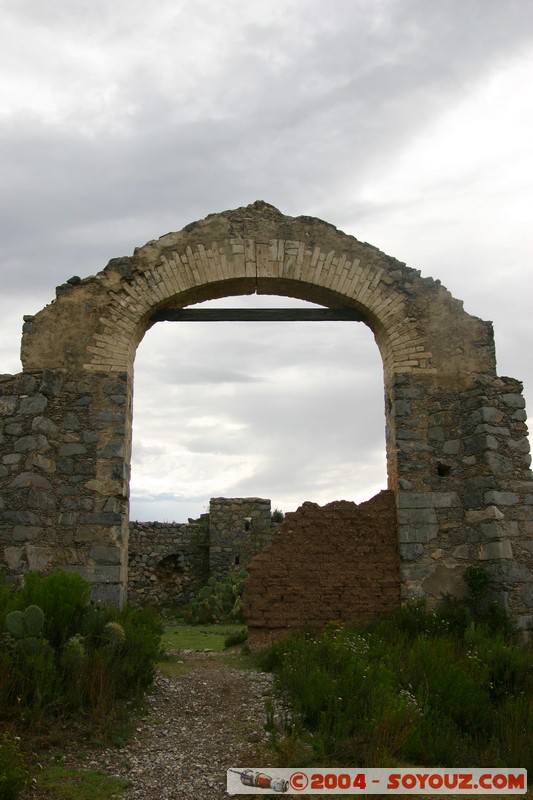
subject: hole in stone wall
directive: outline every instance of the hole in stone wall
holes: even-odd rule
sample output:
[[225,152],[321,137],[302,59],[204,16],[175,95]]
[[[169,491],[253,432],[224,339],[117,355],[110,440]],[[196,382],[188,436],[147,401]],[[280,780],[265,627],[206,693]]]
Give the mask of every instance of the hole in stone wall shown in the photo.
[[157,564],[155,571],[156,576],[161,583],[166,587],[180,589],[183,582],[183,555],[178,553],[167,556]]
[[440,477],[445,477],[450,475],[452,469],[450,465],[443,463],[438,463],[437,466],[437,475]]

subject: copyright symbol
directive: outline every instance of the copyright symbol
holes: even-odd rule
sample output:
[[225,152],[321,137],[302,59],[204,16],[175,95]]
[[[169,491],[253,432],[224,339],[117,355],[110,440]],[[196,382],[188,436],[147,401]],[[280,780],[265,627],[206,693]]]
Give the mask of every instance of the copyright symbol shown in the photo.
[[306,774],[301,772],[294,772],[290,777],[290,785],[292,790],[299,791],[305,790],[308,784],[308,778]]

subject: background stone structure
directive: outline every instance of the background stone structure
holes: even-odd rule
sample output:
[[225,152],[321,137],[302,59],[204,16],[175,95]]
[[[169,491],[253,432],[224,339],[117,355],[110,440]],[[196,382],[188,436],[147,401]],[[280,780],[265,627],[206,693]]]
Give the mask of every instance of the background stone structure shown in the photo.
[[247,568],[250,561],[271,540],[276,524],[271,521],[271,501],[259,498],[220,498],[211,498],[208,513],[202,515],[199,520],[186,523],[130,522],[129,539],[128,603],[138,606],[148,603],[157,606],[173,606],[191,599],[194,593],[206,584],[209,577],[224,577],[233,567]]
[[210,500],[209,523],[210,546],[209,557],[210,574],[220,578],[234,567],[247,567],[252,557],[261,551],[271,540],[273,527],[271,516],[271,501],[259,498],[214,498]]
[[497,376],[492,325],[468,314],[442,285],[322,221],[308,217],[288,218],[267,203],[260,203],[212,216],[139,247],[131,257],[113,259],[101,273],[82,280],[76,275],[56,290],[56,299],[35,316],[25,318],[22,346],[23,373],[4,377],[0,385],[0,497],[0,550],[9,573],[15,577],[30,568],[50,569],[57,564],[80,571],[93,583],[95,595],[123,604],[127,579],[128,507],[133,366],[136,347],[163,308],[178,308],[217,297],[257,293],[282,295],[358,311],[373,332],[382,357],[384,370],[388,487],[394,493],[397,510],[402,598],[457,590],[460,575],[468,563],[484,563],[495,578],[499,595],[523,627],[533,624],[533,484],[521,383]]
[[159,607],[173,607],[180,603],[189,601],[197,590],[206,584],[209,576],[209,536],[208,525],[202,521],[198,523],[184,524],[149,522],[130,522],[129,540],[128,604],[139,607],[148,604]]
[[328,623],[365,622],[381,613],[400,606],[400,578],[395,499],[392,491],[385,491],[361,505],[345,501],[333,502],[322,507],[307,501],[296,512],[288,513],[268,546],[250,562],[243,606],[251,645],[257,647],[281,632],[307,625],[319,628]]

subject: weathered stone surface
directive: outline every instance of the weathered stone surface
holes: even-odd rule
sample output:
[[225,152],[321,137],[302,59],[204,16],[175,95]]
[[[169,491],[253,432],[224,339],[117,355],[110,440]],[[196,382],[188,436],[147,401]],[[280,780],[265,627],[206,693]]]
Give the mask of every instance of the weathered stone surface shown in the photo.
[[89,558],[99,564],[116,565],[121,563],[121,549],[117,547],[97,546],[90,549]]
[[513,550],[510,541],[505,540],[503,541],[498,541],[488,542],[480,547],[479,552],[479,556],[481,560],[506,559],[513,559]]
[[39,452],[46,452],[51,449],[46,437],[41,434],[36,434],[22,437],[16,441],[14,447],[15,451],[20,452],[36,451]]
[[52,489],[52,485],[48,479],[41,475],[34,473],[24,472],[20,474],[10,483],[9,488],[13,489],[20,488],[25,488],[29,487],[45,489]]
[[21,399],[19,410],[19,414],[29,415],[33,416],[39,414],[45,410],[48,404],[48,400],[44,395],[38,394],[33,397],[29,397]]
[[437,599],[439,599],[448,594],[456,596],[462,596],[465,592],[465,586],[463,580],[464,566],[449,567],[441,562],[437,564],[436,568],[431,574],[422,580],[421,586],[425,593]]
[[507,506],[516,505],[519,501],[519,496],[516,494],[511,492],[495,491],[490,491],[485,494],[485,502],[489,504],[493,504],[497,506]]

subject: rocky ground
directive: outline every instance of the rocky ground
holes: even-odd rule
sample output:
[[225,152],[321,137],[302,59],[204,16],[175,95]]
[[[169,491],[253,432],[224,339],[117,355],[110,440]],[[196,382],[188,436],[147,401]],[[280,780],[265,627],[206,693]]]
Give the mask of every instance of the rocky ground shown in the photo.
[[[65,754],[64,763],[70,766],[101,770],[130,780],[132,785],[124,794],[125,800],[222,800],[226,798],[226,769],[233,767],[268,767],[263,763],[257,763],[266,734],[264,729],[266,701],[272,690],[272,676],[234,665],[236,660],[229,654],[186,652],[179,657],[184,663],[183,672],[171,677],[158,673],[153,693],[148,697],[148,713],[139,720],[133,737],[126,746],[115,748],[87,750],[80,754],[74,750]],[[34,788],[26,791],[21,800],[44,800],[45,795]]]

